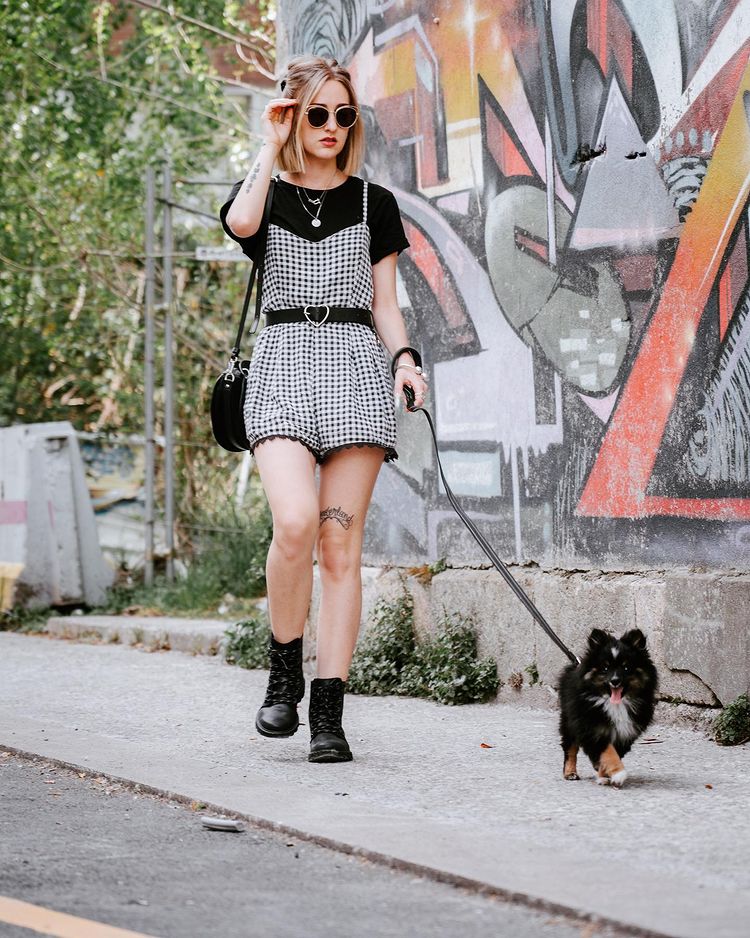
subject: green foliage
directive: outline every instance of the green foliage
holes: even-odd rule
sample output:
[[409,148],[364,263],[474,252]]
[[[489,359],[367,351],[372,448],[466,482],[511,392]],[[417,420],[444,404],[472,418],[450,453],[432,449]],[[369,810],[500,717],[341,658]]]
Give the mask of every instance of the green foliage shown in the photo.
[[715,721],[714,726],[716,743],[727,746],[738,745],[750,741],[750,699],[747,694],[742,694],[734,701],[723,709]]
[[373,611],[373,621],[357,646],[349,673],[347,686],[350,692],[360,694],[381,695],[401,693],[402,672],[413,662],[415,645],[413,627],[413,602],[411,596],[405,592],[394,601],[379,599]]
[[271,633],[270,626],[266,618],[261,616],[251,616],[233,625],[225,631],[226,641],[224,652],[226,663],[249,669],[267,669],[270,665],[268,647]]
[[46,607],[33,609],[28,609],[22,606],[16,606],[8,610],[0,611],[0,631],[14,631],[26,633],[40,632],[44,631],[49,617],[55,614],[55,610]]
[[444,618],[435,636],[416,645],[414,661],[404,672],[401,684],[402,692],[411,696],[429,697],[442,703],[451,705],[487,701],[495,695],[498,688],[497,665],[492,658],[477,659],[476,633],[470,619],[457,613]]
[[540,683],[539,672],[536,664],[534,661],[523,670],[527,673],[529,677],[529,682],[530,686],[534,686],[535,684]]
[[[212,64],[222,55],[239,62],[230,43],[212,29],[241,34],[273,71],[271,4],[249,5],[233,0],[183,0],[160,11],[108,0],[7,0],[0,14],[0,144],[3,156],[3,194],[0,217],[0,424],[69,419],[79,431],[141,433],[143,425],[143,366],[144,170],[169,150],[175,177],[240,175],[229,167],[230,154],[237,154],[245,167],[255,143],[249,141],[243,99],[224,95],[226,84]],[[176,211],[174,218],[176,282],[174,311],[177,504],[179,517],[191,517],[197,505],[216,505],[231,492],[231,470],[237,460],[212,444],[207,416],[210,388],[231,340],[240,304],[244,267],[194,261],[195,245],[223,241],[220,224]],[[174,199],[213,214],[226,194],[221,189],[186,188],[177,183]],[[163,357],[161,313],[157,315],[156,375]],[[162,434],[163,392],[156,392],[157,435]],[[161,267],[157,261],[156,302],[161,296]]]
[[470,619],[458,614],[446,615],[435,635],[420,642],[415,642],[413,626],[413,604],[409,594],[405,593],[398,599],[391,602],[380,600],[374,609],[374,619],[357,647],[349,674],[348,687],[352,693],[377,695],[396,694],[430,698],[446,704],[457,704],[488,700],[496,693],[498,685],[496,664],[492,658],[477,659],[476,634]]
[[[109,591],[106,604],[94,611],[118,615],[129,608],[138,607],[146,611],[173,613],[214,614],[226,594],[242,599],[254,599],[265,593],[265,562],[272,536],[271,514],[266,501],[259,497],[253,509],[244,517],[228,508],[221,516],[203,516],[203,530],[199,548],[190,562],[186,576],[168,584],[164,578],[157,578],[153,587],[148,588],[140,584],[118,586]],[[234,533],[227,533],[224,527],[234,529]]]

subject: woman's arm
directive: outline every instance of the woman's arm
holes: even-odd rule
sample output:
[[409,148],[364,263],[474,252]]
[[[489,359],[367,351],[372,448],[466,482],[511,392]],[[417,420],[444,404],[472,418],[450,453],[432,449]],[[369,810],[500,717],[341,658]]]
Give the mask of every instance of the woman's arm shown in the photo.
[[[391,356],[397,349],[410,345],[403,317],[397,301],[396,286],[396,268],[398,255],[394,252],[373,265],[373,317],[378,335]],[[397,396],[401,396],[403,384],[409,384],[414,390],[417,405],[421,405],[427,392],[426,380],[411,367],[397,367],[394,390]],[[399,357],[397,364],[414,366],[414,361],[410,352],[403,352]]]
[[255,234],[260,226],[273,167],[279,152],[288,138],[292,123],[294,99],[273,99],[264,110],[262,120],[263,143],[256,159],[226,215],[226,223],[237,237],[246,238]]

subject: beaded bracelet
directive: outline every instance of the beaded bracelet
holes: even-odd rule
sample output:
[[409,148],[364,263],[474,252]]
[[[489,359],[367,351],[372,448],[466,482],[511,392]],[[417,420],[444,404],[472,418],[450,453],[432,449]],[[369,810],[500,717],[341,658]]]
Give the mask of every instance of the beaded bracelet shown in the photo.
[[417,373],[421,373],[422,365],[422,359],[420,353],[413,347],[406,346],[399,349],[394,353],[391,364],[391,369],[394,379],[397,366],[396,364],[399,356],[404,352],[408,352],[412,355]]

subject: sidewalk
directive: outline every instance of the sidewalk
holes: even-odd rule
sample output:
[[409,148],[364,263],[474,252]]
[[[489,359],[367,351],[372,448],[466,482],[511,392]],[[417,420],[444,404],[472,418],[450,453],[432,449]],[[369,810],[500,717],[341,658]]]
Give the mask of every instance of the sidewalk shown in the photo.
[[453,708],[413,699],[347,697],[344,722],[356,758],[352,764],[315,766],[307,763],[307,727],[290,740],[270,741],[255,734],[252,717],[265,689],[265,674],[226,666],[219,658],[139,650],[119,645],[82,645],[36,636],[0,633],[0,745],[91,769],[251,817],[267,825],[456,882],[478,884],[505,895],[602,918],[651,933],[689,938],[736,938],[746,935],[750,914],[750,816],[747,793],[750,747],[721,748],[690,730],[657,725],[626,759],[630,777],[623,790],[598,787],[583,760],[584,776],[578,783],[563,781],[555,713],[492,705]]

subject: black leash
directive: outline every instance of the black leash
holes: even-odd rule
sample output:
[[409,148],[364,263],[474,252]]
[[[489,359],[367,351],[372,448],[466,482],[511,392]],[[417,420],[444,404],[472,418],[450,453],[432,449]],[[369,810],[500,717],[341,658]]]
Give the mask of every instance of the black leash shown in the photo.
[[408,385],[404,385],[403,389],[407,402],[407,409],[412,412],[421,411],[427,419],[432,434],[438,468],[445,489],[451,504],[471,534],[521,602],[540,626],[572,663],[580,665],[580,660],[565,644],[554,631],[527,594],[515,580],[506,566],[471,520],[464,512],[449,487],[440,461],[436,433],[431,416],[423,407],[416,407],[413,389]]

